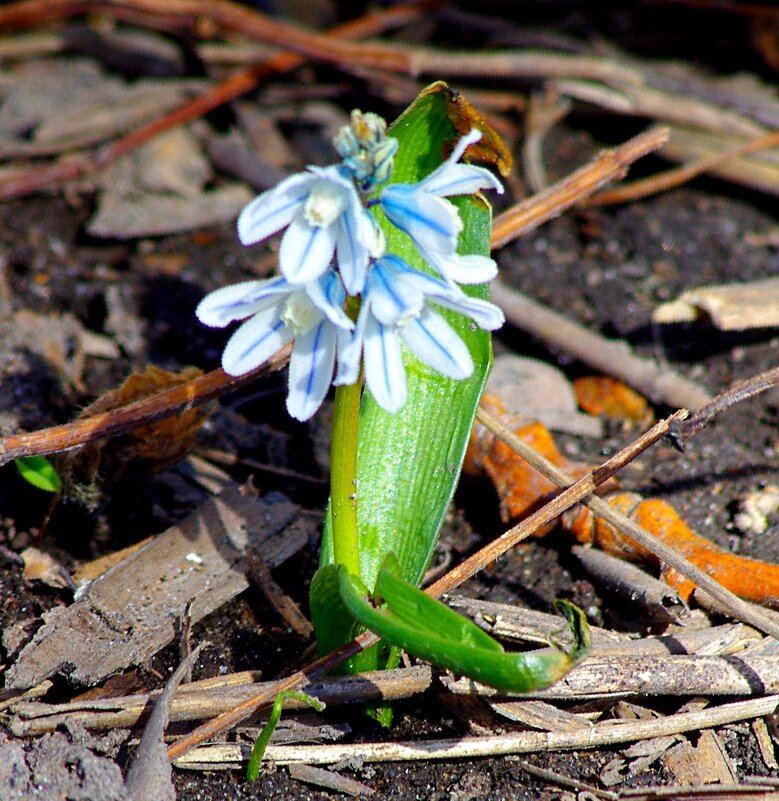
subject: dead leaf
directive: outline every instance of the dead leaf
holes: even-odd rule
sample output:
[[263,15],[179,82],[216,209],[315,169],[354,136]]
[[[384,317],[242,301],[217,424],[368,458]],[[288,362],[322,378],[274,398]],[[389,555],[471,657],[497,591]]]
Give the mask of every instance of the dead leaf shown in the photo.
[[585,376],[573,380],[573,389],[580,407],[590,414],[599,415],[637,425],[648,425],[652,423],[654,415],[646,399],[640,394],[622,382],[609,376]]
[[516,417],[516,422],[542,422],[548,429],[589,437],[600,437],[603,433],[603,423],[598,419],[578,411],[577,401],[571,384],[562,372],[550,364],[526,357],[505,354],[497,357],[487,382],[486,393],[496,396],[502,400],[507,412]]
[[20,555],[24,562],[23,575],[27,581],[40,581],[49,586],[60,589],[74,586],[73,581],[66,569],[51,556],[32,546],[22,551]]
[[[191,408],[177,415],[132,430],[123,435],[90,443],[79,449],[59,455],[55,460],[63,481],[65,495],[82,503],[89,508],[95,507],[106,482],[119,480],[130,467],[148,472],[162,469],[178,462],[186,453],[203,424],[214,409],[214,404],[210,403]],[[150,364],[145,369],[130,376],[118,388],[105,393],[81,412],[79,420],[115,409],[185,383],[201,375],[199,368],[189,367],[177,372],[169,371]]]
[[243,185],[231,184],[213,189],[204,188],[211,177],[211,166],[203,155],[200,144],[188,127],[178,127],[156,137],[145,145],[112,165],[101,177],[102,189],[96,213],[88,225],[88,233],[97,236],[125,239],[186,231],[233,220],[253,196]]
[[154,119],[183,102],[190,93],[203,86],[203,81],[188,80],[138,80],[131,83],[107,74],[91,59],[66,57],[33,60],[0,74],[0,158],[57,154],[65,150],[88,146],[124,132],[149,120]]

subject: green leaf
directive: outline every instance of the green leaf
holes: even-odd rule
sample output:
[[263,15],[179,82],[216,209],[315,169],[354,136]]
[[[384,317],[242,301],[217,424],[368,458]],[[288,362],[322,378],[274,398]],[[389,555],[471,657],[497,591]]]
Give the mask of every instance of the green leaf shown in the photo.
[[558,680],[574,665],[586,656],[591,649],[589,628],[582,611],[568,601],[557,601],[555,606],[566,618],[573,637],[573,645],[567,652],[558,648],[528,653],[505,652],[501,645],[469,620],[461,616],[401,578],[397,561],[389,553],[378,575],[376,590],[372,599],[361,581],[347,572],[343,566],[336,566],[341,600],[355,619],[390,643],[434,664],[504,691],[524,692],[543,688]]
[[[367,586],[372,587],[384,558],[390,550],[396,554],[404,579],[418,584],[430,560],[440,528],[458,480],[470,431],[491,362],[490,333],[479,329],[461,315],[440,310],[468,346],[475,365],[473,376],[463,381],[449,380],[407,353],[408,402],[399,412],[392,414],[381,409],[366,390],[362,404],[359,422],[357,501],[360,548],[360,575]],[[426,89],[390,128],[389,134],[400,141],[391,181],[413,183],[423,178],[440,165],[459,136],[451,119],[453,93],[441,83]],[[459,244],[460,253],[489,255],[491,211],[485,199],[475,196],[455,199],[464,225]],[[408,237],[377,214],[387,239],[388,252],[395,252],[414,267],[429,269]],[[319,564],[325,565],[334,561],[328,513]],[[471,295],[488,298],[487,286],[463,287]]]
[[309,705],[318,712],[322,712],[326,707],[325,703],[316,698],[301,691],[288,690],[278,694],[274,700],[271,712],[252,749],[247,766],[247,781],[254,781],[258,778],[261,762],[268,745],[281,717],[284,702],[289,698]]
[[62,485],[61,479],[52,464],[42,456],[31,456],[29,457],[21,457],[15,460],[16,467],[22,478],[37,488],[50,493],[57,493],[61,491]]

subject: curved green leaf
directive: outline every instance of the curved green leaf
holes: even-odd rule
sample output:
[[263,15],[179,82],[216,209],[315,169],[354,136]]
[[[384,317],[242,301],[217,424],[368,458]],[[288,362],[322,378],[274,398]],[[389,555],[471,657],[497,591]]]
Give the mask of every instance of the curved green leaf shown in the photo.
[[432,663],[504,691],[523,692],[543,688],[556,681],[589,653],[591,647],[589,628],[582,611],[568,601],[557,601],[555,605],[566,618],[573,637],[573,646],[567,651],[557,649],[526,653],[506,652],[499,643],[473,623],[402,579],[397,561],[389,554],[378,575],[375,592],[372,600],[363,583],[340,566],[336,566],[341,601],[355,619],[391,644]]

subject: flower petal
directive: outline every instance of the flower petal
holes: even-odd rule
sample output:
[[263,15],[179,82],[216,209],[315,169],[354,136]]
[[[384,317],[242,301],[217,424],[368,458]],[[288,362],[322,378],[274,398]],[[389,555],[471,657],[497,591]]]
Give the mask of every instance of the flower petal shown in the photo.
[[424,192],[418,191],[414,186],[399,184],[395,184],[384,189],[379,198],[381,207],[390,221],[410,236],[420,249],[448,253],[454,252],[462,226],[462,222],[455,207],[447,201]]
[[467,134],[461,138],[447,160],[417,185],[419,189],[440,196],[471,194],[482,189],[495,189],[502,194],[503,187],[499,180],[490,172],[484,168],[458,163],[469,146],[479,141],[482,137],[481,132],[474,128]]
[[292,284],[306,284],[319,278],[326,270],[332,260],[335,250],[336,230],[335,226],[318,227],[312,226],[303,219],[299,217],[290,224],[282,239],[279,254],[279,264],[281,273]]
[[325,320],[310,331],[297,337],[294,344],[289,367],[289,390],[286,403],[289,414],[294,418],[302,421],[310,418],[319,408],[327,393],[333,376],[336,348],[336,330]]
[[338,341],[338,369],[333,383],[337,386],[354,384],[359,378],[366,326],[370,313],[370,308],[368,302],[362,302],[354,330],[350,335],[339,329],[337,333]]
[[259,313],[248,320],[239,327],[229,340],[222,357],[222,367],[228,375],[237,376],[242,375],[260,366],[282,347],[293,338],[293,330],[278,318],[278,309],[272,308]]
[[424,250],[422,254],[435,270],[439,272],[446,281],[464,284],[472,284],[485,283],[493,279],[497,274],[497,265],[495,261],[488,257],[477,255],[446,254],[434,251]]
[[476,143],[481,140],[482,136],[481,132],[477,128],[472,128],[469,133],[461,137],[447,161],[447,163],[452,163],[459,162],[469,146]]
[[399,328],[400,336],[412,352],[421,360],[437,371],[451,378],[459,380],[466,378],[472,373],[474,365],[467,347],[454,330],[439,314],[426,307],[420,317]]
[[406,270],[410,270],[399,257],[389,254],[374,263],[369,276],[363,301],[369,303],[371,312],[378,321],[385,325],[394,325],[418,316],[424,306],[424,295],[416,285],[404,279]]
[[196,309],[196,315],[202,323],[211,327],[223,327],[233,321],[246,318],[280,302],[283,296],[290,291],[288,282],[283,277],[275,277],[267,280],[248,281],[225,287],[210,293],[201,300]]
[[475,193],[483,189],[493,189],[502,195],[503,187],[500,181],[486,168],[464,164],[451,164],[447,163],[436,170],[420,182],[419,187],[424,191],[440,197],[458,195],[467,195]]
[[338,232],[336,246],[338,268],[344,283],[348,295],[356,295],[362,292],[368,267],[369,254],[375,238],[372,224],[367,212],[358,202],[357,207],[349,205],[345,210],[338,224]]
[[366,324],[364,346],[364,363],[366,382],[375,400],[382,408],[391,413],[398,411],[407,401],[407,388],[405,370],[402,360],[400,344],[395,327],[384,326],[369,315]]
[[343,329],[350,330],[354,329],[354,323],[344,311],[343,306],[345,299],[345,291],[337,273],[329,269],[319,280],[307,285],[305,289],[311,301],[327,318],[332,324]]
[[237,224],[239,239],[243,245],[252,245],[270,236],[288,225],[302,209],[308,195],[310,187],[315,178],[309,173],[300,173],[287,178],[276,187],[263,193],[251,201],[240,213]]
[[470,297],[461,292],[456,294],[453,292],[449,294],[430,294],[429,297],[432,302],[470,318],[482,329],[491,331],[500,328],[505,322],[504,314],[498,306],[487,301]]

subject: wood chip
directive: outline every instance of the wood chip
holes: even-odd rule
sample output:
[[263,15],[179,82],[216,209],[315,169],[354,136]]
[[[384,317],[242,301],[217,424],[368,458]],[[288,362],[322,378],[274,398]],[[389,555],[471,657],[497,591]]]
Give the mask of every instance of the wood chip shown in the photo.
[[724,331],[739,331],[754,328],[779,326],[779,276],[765,280],[738,284],[726,284],[692,288],[684,292],[676,300],[659,305],[652,314],[655,323],[675,323],[690,322],[703,318],[707,319],[717,328]]
[[580,412],[572,385],[562,371],[547,363],[534,359],[507,354],[497,357],[487,382],[486,392],[501,398],[508,412],[517,416],[521,421],[530,422],[539,421],[549,429],[586,437],[599,437],[603,435],[603,424],[600,419]]
[[591,727],[592,723],[582,716],[562,710],[548,703],[541,701],[506,701],[504,702],[492,702],[488,705],[496,713],[508,719],[542,731],[575,731]]
[[351,796],[374,795],[374,790],[365,784],[332,771],[308,765],[297,765],[289,765],[289,773],[292,778],[317,786],[343,793]]
[[693,742],[686,738],[669,749],[663,756],[664,767],[673,775],[674,781],[681,785],[698,785],[714,783],[731,784],[736,781],[736,775],[719,737],[714,731],[708,730],[700,733]]
[[90,584],[71,607],[53,609],[43,617],[45,623],[6,674],[6,688],[27,688],[56,673],[66,671],[71,681],[83,684],[93,684],[129,666],[142,664],[176,636],[175,623],[192,600],[192,619],[196,622],[248,587],[244,554],[247,545],[261,549],[267,563],[274,568],[305,545],[306,535],[301,529],[298,536],[287,536],[285,529],[299,509],[279,494],[257,499],[243,496],[235,486],[203,504],[179,525],[171,528]]

